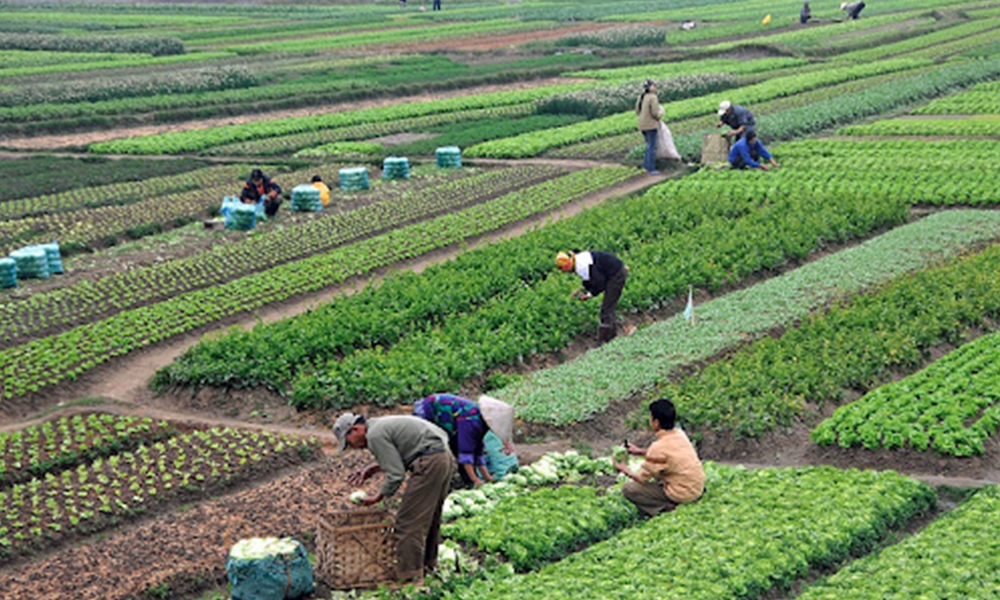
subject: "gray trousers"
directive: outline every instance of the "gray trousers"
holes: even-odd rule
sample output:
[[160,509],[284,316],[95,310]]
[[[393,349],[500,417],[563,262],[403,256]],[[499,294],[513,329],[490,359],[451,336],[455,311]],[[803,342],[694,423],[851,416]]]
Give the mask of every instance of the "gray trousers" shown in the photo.
[[397,548],[397,578],[402,581],[422,579],[426,568],[436,568],[443,503],[448,493],[451,480],[456,470],[456,461],[448,450],[416,458],[410,466],[410,473],[396,518],[395,533]]
[[640,484],[631,479],[623,483],[623,495],[637,506],[640,511],[651,517],[655,516],[663,512],[673,511],[678,505],[665,494],[662,483],[656,482],[648,482]]

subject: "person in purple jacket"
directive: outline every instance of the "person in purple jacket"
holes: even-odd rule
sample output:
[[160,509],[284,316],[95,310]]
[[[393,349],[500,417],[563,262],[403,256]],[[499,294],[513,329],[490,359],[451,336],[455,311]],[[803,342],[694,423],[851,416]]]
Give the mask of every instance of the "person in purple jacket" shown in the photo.
[[477,403],[468,399],[452,394],[441,393],[428,396],[416,402],[413,410],[413,414],[439,426],[448,434],[449,445],[458,462],[460,474],[464,482],[478,487],[485,482],[494,480],[486,465],[484,438],[490,429]]

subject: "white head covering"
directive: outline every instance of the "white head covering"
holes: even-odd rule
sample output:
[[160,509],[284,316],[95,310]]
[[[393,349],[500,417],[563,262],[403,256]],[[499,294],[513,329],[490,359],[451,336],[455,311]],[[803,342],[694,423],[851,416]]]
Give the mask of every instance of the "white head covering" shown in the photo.
[[483,417],[492,432],[497,435],[504,444],[513,444],[513,436],[514,408],[508,404],[497,399],[482,394],[478,399],[478,404]]
[[725,101],[720,102],[718,113],[719,117],[720,116],[724,115],[727,110],[731,107],[731,102],[727,100],[723,100]]

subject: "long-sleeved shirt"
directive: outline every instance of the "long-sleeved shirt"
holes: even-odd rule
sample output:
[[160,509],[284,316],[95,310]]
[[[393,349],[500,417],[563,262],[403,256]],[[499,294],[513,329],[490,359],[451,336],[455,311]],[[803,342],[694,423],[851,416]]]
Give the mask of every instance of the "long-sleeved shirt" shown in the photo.
[[644,480],[654,479],[663,484],[664,491],[668,498],[678,503],[690,502],[700,497],[704,490],[705,476],[702,464],[684,431],[676,427],[669,430],[660,430],[656,432],[657,440],[648,449],[638,474]]
[[638,117],[638,127],[640,131],[654,130],[658,128],[660,119],[659,115],[661,110],[661,106],[658,100],[657,94],[652,92],[646,92],[637,101],[636,109]]
[[609,280],[625,267],[623,263],[615,254],[597,251],[575,253],[575,271],[581,278],[583,287],[593,295],[597,295],[605,291]]
[[367,423],[367,446],[374,456],[379,466],[385,475],[385,480],[379,491],[387,498],[395,494],[404,481],[406,472],[417,458],[429,452],[441,451],[448,452],[447,434],[439,427],[419,417],[399,415],[372,418]]
[[733,104],[731,112],[721,115],[720,120],[734,130],[744,125],[748,129],[755,128],[756,124],[755,118],[751,112],[743,106]]
[[449,441],[456,451],[456,457],[459,464],[486,465],[484,439],[489,429],[478,405],[474,402],[462,397],[450,394],[434,394],[414,403],[414,414],[429,421],[442,428],[448,435]]
[[269,177],[265,175],[261,185],[257,185],[251,180],[246,181],[240,197],[241,201],[257,203],[261,196],[268,194],[272,190],[279,194],[283,193],[281,187]]
[[762,165],[753,156],[769,160],[773,157],[763,145],[759,139],[755,139],[753,144],[749,144],[745,137],[737,141],[732,147],[727,158],[733,167],[740,168],[747,167],[758,168]]

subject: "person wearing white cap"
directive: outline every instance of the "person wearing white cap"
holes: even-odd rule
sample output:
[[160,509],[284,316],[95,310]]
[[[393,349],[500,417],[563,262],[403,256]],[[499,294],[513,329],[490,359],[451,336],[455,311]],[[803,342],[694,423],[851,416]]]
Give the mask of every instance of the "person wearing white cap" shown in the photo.
[[720,103],[718,111],[719,121],[716,126],[718,128],[727,125],[732,129],[723,134],[728,138],[740,139],[747,131],[755,128],[756,122],[752,113],[746,108],[740,105],[736,105],[727,100],[725,100]]
[[414,416],[396,415],[373,418],[369,421],[360,415],[348,412],[339,417],[332,428],[341,452],[348,446],[357,449],[366,448],[374,455],[376,462],[350,474],[347,481],[358,486],[380,471],[386,475],[378,494],[360,499],[362,505],[372,505],[397,493],[409,470],[410,476],[396,515],[395,534],[397,545],[397,579],[422,585],[426,570],[436,568],[443,503],[449,491],[451,480],[456,470],[455,460],[448,448],[447,433],[432,423]]

